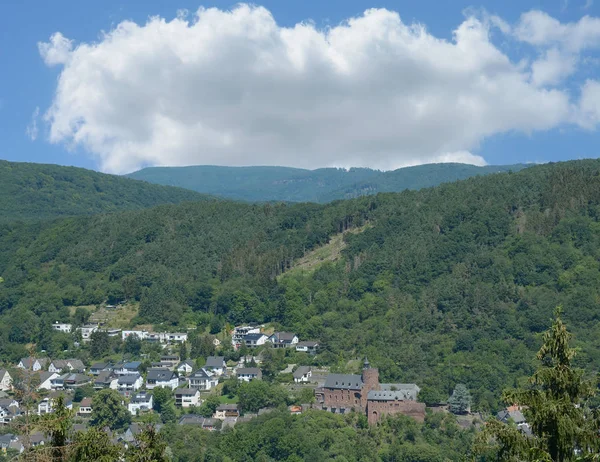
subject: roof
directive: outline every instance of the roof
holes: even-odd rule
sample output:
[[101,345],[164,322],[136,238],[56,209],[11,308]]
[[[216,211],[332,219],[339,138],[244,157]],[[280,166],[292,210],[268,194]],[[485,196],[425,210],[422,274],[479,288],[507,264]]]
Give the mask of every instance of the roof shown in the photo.
[[77,359],[70,359],[66,360],[71,366],[74,369],[84,370],[85,369],[85,365],[84,364],[81,360]]
[[399,391],[403,392],[407,397],[403,399],[416,400],[417,396],[421,389],[415,384],[397,383],[398,384],[388,383],[384,383],[380,385],[382,391]]
[[134,384],[141,376],[138,374],[134,374],[130,375],[126,375],[119,377],[118,382],[120,384]]
[[56,373],[45,371],[41,371],[40,373],[39,371],[40,384],[44,383],[46,381],[50,378],[56,375]]
[[204,421],[204,417],[194,414],[187,414],[183,416],[182,416],[180,420],[179,421],[179,425],[202,425]]
[[210,376],[205,370],[201,368],[191,374],[190,379],[201,378],[207,378],[205,379],[211,378],[211,374]]
[[181,366],[186,365],[191,366],[189,367],[194,368],[195,366],[195,362],[192,360],[186,360],[181,362],[177,365],[177,369],[179,369]]
[[108,363],[104,362],[99,362],[92,364],[90,367],[90,369],[104,369],[108,367],[109,365]]
[[179,359],[180,359],[178,355],[163,355],[160,357],[162,362],[162,360],[172,361],[171,360],[179,361]]
[[109,383],[116,378],[116,375],[111,371],[101,371],[97,377],[95,381],[95,383]]
[[131,398],[130,402],[133,403],[145,403],[149,402],[152,398],[152,394],[145,392],[140,392],[136,394]]
[[329,374],[326,379],[324,386],[324,388],[337,389],[344,389],[361,390],[363,386],[362,375],[344,374]]
[[44,366],[48,363],[49,359],[47,358],[38,358],[28,357],[26,358],[21,358],[20,362],[21,362],[26,369],[31,368],[34,363],[37,359],[40,365]]
[[497,416],[498,419],[506,423],[510,418],[517,424],[525,423],[527,421],[521,411],[517,410],[511,411],[503,410],[498,413]]
[[205,367],[220,368],[222,368],[224,364],[224,356],[208,356],[206,362]]
[[236,372],[237,375],[243,374],[244,375],[257,375],[261,374],[261,370],[258,368],[238,368]]
[[311,367],[307,366],[300,366],[295,372],[294,370],[293,377],[296,378],[300,378],[306,374],[311,371]]
[[175,390],[175,394],[178,395],[191,396],[195,396],[198,392],[199,394],[199,390],[195,388],[179,388]]
[[384,390],[370,390],[367,395],[367,399],[371,401],[401,401],[412,400],[409,394],[404,391],[398,390],[394,391]]
[[311,347],[315,347],[319,345],[319,343],[315,341],[301,341],[296,344],[296,347],[304,347],[302,346]]
[[92,398],[87,397],[83,399],[80,404],[80,407],[91,407],[92,403]]
[[236,404],[221,404],[215,409],[218,411],[222,411],[233,410],[237,411],[238,409],[238,405]]
[[139,361],[131,361],[133,362],[128,362],[123,365],[123,368],[128,369],[132,369],[136,370],[141,366],[141,362]]
[[[0,379],[4,377],[8,372],[6,369],[0,369]],[[9,375],[10,377],[10,374]]]
[[164,368],[160,368],[156,369],[149,369],[147,372],[147,380],[164,381],[168,381],[174,378],[175,376],[174,372]]
[[258,340],[262,338],[267,336],[263,333],[249,333],[244,336],[244,340]]
[[271,336],[274,337],[278,341],[282,343],[290,343],[296,336],[296,334],[288,332],[276,332]]

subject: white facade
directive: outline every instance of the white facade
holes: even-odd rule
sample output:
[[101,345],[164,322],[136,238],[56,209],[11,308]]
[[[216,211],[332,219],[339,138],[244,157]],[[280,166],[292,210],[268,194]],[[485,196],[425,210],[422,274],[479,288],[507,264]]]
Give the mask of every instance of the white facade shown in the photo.
[[193,406],[197,406],[201,404],[200,395],[200,390],[193,388],[186,388],[182,389],[175,390],[175,405],[183,408],[187,408]]
[[1,371],[0,369],[0,390],[4,391],[8,391],[12,389],[12,378],[10,375],[7,370],[2,369]]
[[[49,397],[45,397],[38,405],[38,415],[47,414],[53,412],[54,406],[54,399]],[[68,409],[72,409],[73,405],[71,401],[65,399],[65,407]]]
[[38,387],[38,390],[51,390],[52,388],[52,381],[58,377],[59,377],[59,374],[55,373],[44,373],[40,374],[40,383]]
[[135,415],[139,412],[151,410],[153,409],[153,396],[147,393],[143,392],[134,396],[128,405],[128,409],[131,414]]
[[54,330],[65,333],[71,333],[72,331],[72,324],[68,323],[63,323],[55,322],[52,326]]
[[140,389],[143,384],[143,380],[142,376],[138,374],[139,375],[126,375],[119,378],[117,383],[118,391],[123,392],[121,393],[129,394]]
[[81,332],[81,336],[83,341],[86,342],[90,342],[92,333],[98,330],[98,325],[92,324],[87,324],[76,329]]
[[232,333],[232,344],[236,349],[244,343],[244,338],[247,334],[254,333],[260,333],[260,327],[244,326],[239,326],[235,327]]
[[137,336],[140,340],[144,340],[148,337],[149,333],[147,331],[135,330],[123,330],[121,333],[123,342],[127,337],[128,337],[132,335]]

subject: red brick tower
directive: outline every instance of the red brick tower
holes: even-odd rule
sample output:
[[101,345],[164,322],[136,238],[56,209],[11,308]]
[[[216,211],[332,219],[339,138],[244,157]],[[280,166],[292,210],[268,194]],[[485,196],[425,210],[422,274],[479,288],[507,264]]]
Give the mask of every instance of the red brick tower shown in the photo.
[[379,375],[377,368],[371,368],[368,360],[365,356],[365,360],[363,366],[362,375],[363,387],[361,391],[361,403],[363,411],[367,410],[367,396],[369,391],[374,390],[380,390]]

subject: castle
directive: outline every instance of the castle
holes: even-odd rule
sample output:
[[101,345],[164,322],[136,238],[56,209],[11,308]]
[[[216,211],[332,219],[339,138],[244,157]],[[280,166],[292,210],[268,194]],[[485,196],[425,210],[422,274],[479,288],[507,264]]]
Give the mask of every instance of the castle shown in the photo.
[[416,402],[419,387],[415,384],[379,384],[379,373],[377,368],[371,368],[366,358],[361,375],[343,374],[332,374],[328,375],[324,386],[315,391],[316,402],[321,405],[323,410],[342,414],[351,411],[360,412],[366,415],[370,424],[376,424],[382,416],[387,415],[402,414],[410,416],[422,422],[425,416],[425,404]]

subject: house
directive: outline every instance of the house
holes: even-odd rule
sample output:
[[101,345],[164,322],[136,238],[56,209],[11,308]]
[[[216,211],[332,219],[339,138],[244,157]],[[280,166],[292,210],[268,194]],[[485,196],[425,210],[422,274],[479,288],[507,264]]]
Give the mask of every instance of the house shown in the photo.
[[132,415],[136,415],[141,412],[148,411],[153,409],[153,397],[150,393],[146,392],[139,392],[134,395],[131,399],[128,405],[128,410]]
[[110,363],[102,362],[98,362],[93,364],[90,366],[90,373],[93,375],[97,376],[103,371],[108,371],[111,367]]
[[276,332],[271,335],[267,340],[272,343],[275,348],[292,347],[296,345],[299,340],[297,336],[293,333],[285,332]]
[[48,372],[55,372],[59,373],[64,371],[77,372],[81,372],[85,371],[85,366],[81,360],[77,359],[69,359],[65,360],[55,360],[51,362],[48,368]]
[[117,385],[117,389],[122,395],[129,396],[141,388],[143,384],[143,377],[139,374],[133,374],[123,375],[118,378]]
[[289,406],[289,408],[290,414],[295,415],[300,415],[302,412],[302,406],[296,405],[291,405],[293,406]]
[[237,404],[220,404],[216,409],[214,415],[213,413],[213,418],[220,420],[224,420],[227,418],[236,418],[240,416],[239,408]]
[[136,336],[141,340],[145,340],[148,336],[149,333],[147,331],[135,330],[124,330],[121,332],[122,340],[125,341],[127,337],[132,336]]
[[8,371],[5,369],[0,369],[0,390],[3,391],[10,391],[12,388],[12,378]]
[[84,398],[81,402],[78,410],[77,415],[81,417],[90,417],[92,412],[92,398]]
[[232,333],[232,346],[237,350],[241,345],[245,343],[244,339],[246,335],[251,334],[260,333],[260,328],[252,326],[238,326],[240,327],[235,327]]
[[211,372],[218,376],[222,376],[226,369],[226,363],[223,356],[208,356],[205,364],[204,369]]
[[178,425],[195,425],[199,426],[203,429],[210,431],[213,431],[217,429],[217,420],[212,418],[205,418],[201,416],[193,414],[186,414],[179,419]]
[[8,434],[0,435],[0,451],[5,454],[9,449],[17,451],[18,453],[22,453],[25,449],[21,441],[19,436],[9,433]]
[[9,424],[14,418],[21,415],[21,411],[19,407],[19,404],[16,400],[9,398],[5,399],[0,399],[0,424],[5,425]]
[[17,367],[21,369],[28,370],[35,372],[39,371],[45,368],[49,362],[48,358],[35,358],[30,357],[26,358],[22,358],[18,364]]
[[175,390],[175,405],[183,408],[187,408],[193,406],[197,406],[201,404],[200,395],[199,389],[195,388],[179,388]]
[[252,380],[262,380],[262,373],[260,369],[256,368],[238,368],[236,371],[236,375],[239,380],[248,382]]
[[72,389],[78,388],[86,385],[90,383],[91,381],[90,377],[86,375],[74,373],[65,373],[67,374],[60,375],[52,379],[51,380],[51,387],[53,390]]
[[115,366],[114,372],[118,375],[134,375],[139,374],[141,363],[140,361],[131,361],[133,362],[128,362],[121,364]]
[[60,323],[56,321],[52,326],[53,329],[59,332],[67,333],[71,333],[72,329],[72,324],[68,323]]
[[119,389],[118,388],[118,376],[111,371],[102,371],[97,377],[94,382],[93,388],[97,390],[107,388],[115,390]]
[[122,330],[117,328],[105,328],[101,329],[97,329],[102,332],[106,332],[109,337],[116,337],[121,336],[121,334]]
[[165,342],[163,343],[182,343],[187,341],[188,337],[187,333],[166,333],[165,336]]
[[65,408],[73,410],[73,404],[70,398],[61,393],[53,393],[48,396],[42,399],[42,400],[38,405],[38,415],[47,414],[53,412],[56,401],[59,396],[63,397]]
[[506,424],[512,421],[516,425],[519,430],[528,435],[531,435],[531,430],[530,426],[526,420],[521,408],[516,406],[511,406],[498,413],[496,417],[502,422]]
[[188,380],[191,388],[195,388],[199,390],[210,390],[218,384],[218,379],[209,372],[203,369],[198,369],[189,376]]
[[296,351],[301,352],[305,352],[314,355],[316,354],[319,346],[319,343],[315,341],[304,341],[296,343],[295,347]]
[[175,355],[164,355],[160,357],[161,364],[170,369],[174,369],[176,365],[180,362],[180,360],[179,356]]
[[94,332],[98,330],[98,325],[96,324],[87,324],[83,326],[82,326],[76,329],[81,333],[81,335],[83,342],[88,342],[91,340],[91,336]]
[[172,371],[168,369],[162,368],[157,369],[149,369],[147,372],[146,384],[146,388],[150,390],[156,387],[162,387],[169,388],[173,390],[178,387],[179,381],[177,375]]
[[296,369],[293,374],[295,384],[296,383],[310,382],[309,381],[310,377],[312,376],[312,372],[310,367],[308,366],[301,366]]
[[37,378],[39,379],[39,384],[37,387],[38,390],[52,390],[52,380],[60,376],[58,375],[60,374],[44,371],[42,371],[37,374]]
[[176,371],[180,373],[181,374],[185,374],[185,375],[189,374],[194,370],[195,366],[195,362],[191,360],[186,360],[179,363],[176,368]]
[[250,348],[256,347],[265,344],[269,337],[262,333],[252,333],[245,335],[243,340],[245,345]]
[[[136,436],[140,434],[143,430],[143,425],[136,423],[132,423],[127,430],[123,436],[123,440],[127,443],[131,443],[135,441]],[[162,424],[157,424],[153,426],[157,432],[162,428]]]
[[370,367],[369,361],[365,359],[361,375],[347,374],[329,374],[322,388],[315,390],[316,401],[321,404],[322,409],[337,413],[345,413],[351,411],[362,413],[367,416],[369,424],[375,424],[385,415],[403,414],[414,418],[423,423],[425,416],[425,404],[416,401],[419,390],[418,386],[414,384],[380,384],[378,369]]

